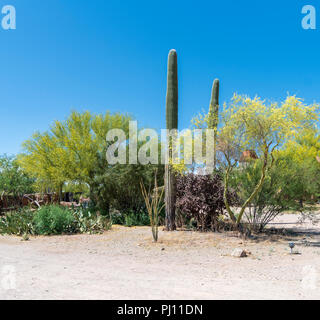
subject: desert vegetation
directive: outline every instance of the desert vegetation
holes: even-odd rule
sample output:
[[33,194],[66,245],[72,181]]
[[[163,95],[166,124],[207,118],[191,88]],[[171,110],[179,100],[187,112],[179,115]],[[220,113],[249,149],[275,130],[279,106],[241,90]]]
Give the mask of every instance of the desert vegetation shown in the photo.
[[[313,212],[319,197],[320,157],[320,140],[318,124],[318,104],[305,104],[301,98],[290,96],[279,102],[262,100],[261,98],[235,94],[229,102],[219,105],[219,93],[220,83],[217,78],[213,83],[208,112],[200,113],[190,121],[190,129],[202,130],[204,139],[199,142],[197,135],[193,136],[192,157],[198,156],[195,145],[202,144],[201,153],[213,150],[213,163],[207,163],[205,156],[202,164],[185,162],[186,151],[182,142],[178,162],[174,161],[173,136],[169,135],[168,146],[169,163],[152,162],[141,164],[108,163],[106,151],[113,143],[105,138],[110,130],[121,129],[127,137],[121,145],[126,155],[130,158],[129,140],[130,122],[134,117],[125,114],[115,113],[95,114],[88,111],[83,113],[73,111],[65,121],[55,121],[46,132],[38,132],[24,142],[22,153],[14,157],[3,155],[0,159],[0,183],[1,203],[0,234],[19,235],[27,239],[31,235],[45,235],[102,232],[109,229],[113,223],[129,226],[151,226],[153,239],[158,241],[158,227],[163,226],[168,231],[185,228],[201,231],[213,231],[236,230],[241,233],[262,232],[275,217],[287,211],[301,212],[306,215]],[[178,58],[175,49],[169,52],[166,106],[166,129],[176,132],[178,128]],[[206,129],[214,130],[214,143],[210,145],[206,136]],[[50,195],[50,200],[39,200],[34,194]],[[139,140],[138,145],[144,146]]]

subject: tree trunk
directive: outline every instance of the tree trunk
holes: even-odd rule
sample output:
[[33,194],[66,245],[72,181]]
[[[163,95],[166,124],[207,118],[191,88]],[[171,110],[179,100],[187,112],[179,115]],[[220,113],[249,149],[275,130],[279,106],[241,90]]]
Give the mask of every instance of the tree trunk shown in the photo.
[[268,148],[266,147],[264,154],[264,160],[261,175],[260,179],[258,183],[252,193],[242,206],[236,222],[238,226],[240,223],[245,210],[250,203],[255,198],[262,188],[266,175],[267,166],[268,162]]
[[59,197],[59,204],[62,200],[63,202],[63,187],[64,183],[61,183],[59,186],[59,191],[58,189]]
[[236,218],[230,207],[228,200],[227,194],[228,194],[229,176],[231,168],[229,163],[229,166],[226,171],[224,179],[224,201],[226,208],[227,211],[231,219],[234,224],[236,223]]

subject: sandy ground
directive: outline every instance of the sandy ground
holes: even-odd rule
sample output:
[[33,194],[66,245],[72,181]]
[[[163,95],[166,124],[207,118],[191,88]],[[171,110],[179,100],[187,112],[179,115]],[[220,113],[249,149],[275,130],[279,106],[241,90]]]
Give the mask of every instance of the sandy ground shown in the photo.
[[[28,242],[16,237],[0,237],[0,299],[7,299],[320,299],[320,228],[305,224],[301,226],[295,226],[298,231],[308,231],[308,235],[291,236],[293,235],[263,237],[253,240],[243,240],[231,234],[207,233],[200,233],[188,231],[177,231],[171,233],[160,231],[158,244],[152,243],[150,227],[128,228],[117,226],[101,235],[86,235],[43,237],[32,237]],[[275,226],[292,227],[297,220],[297,215],[286,215],[277,220]],[[235,258],[230,255],[235,248],[244,248],[252,253],[247,258]],[[289,255],[288,241],[294,240],[297,244],[296,248],[301,254]]]

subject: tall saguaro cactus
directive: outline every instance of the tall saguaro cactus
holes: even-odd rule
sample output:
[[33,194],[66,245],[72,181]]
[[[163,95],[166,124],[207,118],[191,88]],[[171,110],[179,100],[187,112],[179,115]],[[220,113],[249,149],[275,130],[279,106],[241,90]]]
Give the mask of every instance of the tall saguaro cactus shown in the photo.
[[[168,58],[167,83],[166,108],[166,125],[169,132],[174,129],[178,129],[178,87],[177,64],[177,54],[175,50],[170,50]],[[165,200],[166,222],[166,228],[168,231],[172,231],[176,229],[175,219],[176,199],[176,182],[175,175],[169,162],[167,160],[167,164],[165,166]],[[169,149],[169,160],[172,159],[172,140],[169,133],[167,141]]]
[[213,129],[214,131],[214,147],[213,145],[214,151],[214,162],[213,160],[214,165],[213,166],[215,170],[216,166],[216,159],[217,139],[218,122],[219,116],[219,80],[215,79],[213,83],[211,98],[209,110],[209,114],[208,129]]

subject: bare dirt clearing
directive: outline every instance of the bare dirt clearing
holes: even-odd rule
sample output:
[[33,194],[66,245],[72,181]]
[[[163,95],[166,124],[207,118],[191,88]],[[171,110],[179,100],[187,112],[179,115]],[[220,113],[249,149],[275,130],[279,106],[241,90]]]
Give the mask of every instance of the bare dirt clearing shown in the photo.
[[[320,228],[310,225],[296,226],[297,231],[305,231],[308,227],[312,232],[307,235],[293,236],[289,234],[284,236],[274,235],[246,241],[228,234],[210,233],[202,233],[187,231],[166,232],[160,231],[158,244],[153,243],[150,228],[146,227],[128,228],[117,226],[102,235],[86,235],[43,237],[31,237],[29,242],[17,237],[0,237],[0,246],[1,266],[14,266],[16,273],[16,289],[6,290],[0,287],[0,299],[7,299],[320,299]],[[235,248],[242,248],[252,252],[247,258],[235,258],[230,255]],[[298,215],[286,215],[279,218],[277,223],[294,223],[298,220]],[[296,247],[301,254],[291,256],[287,242],[292,240],[297,243]],[[292,228],[293,225],[282,224],[277,226]]]

